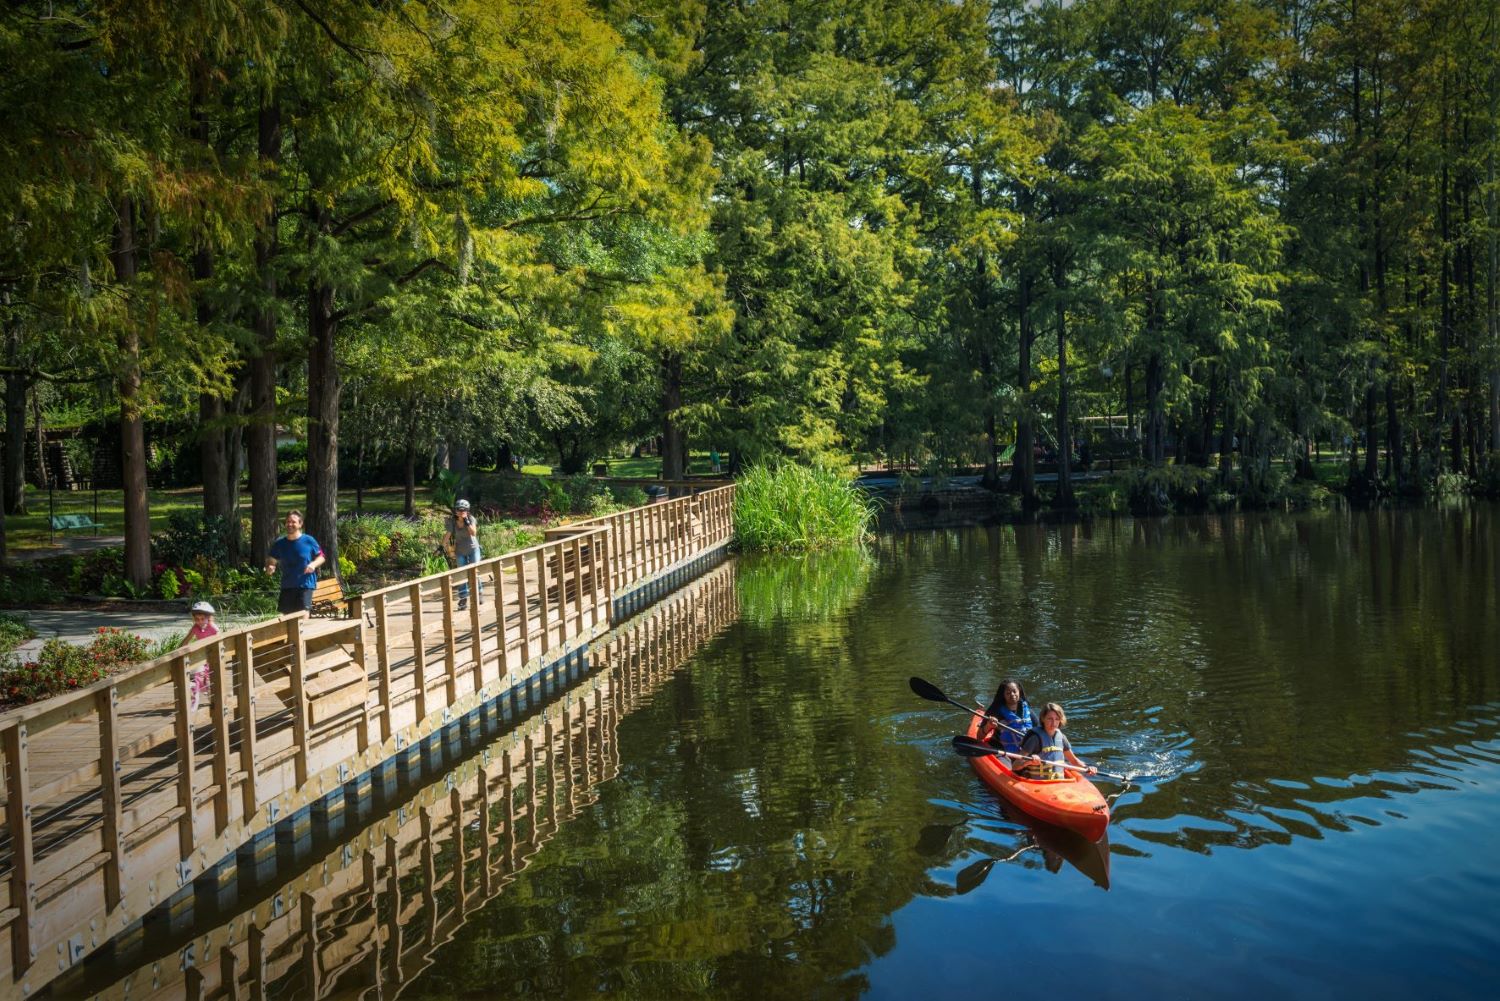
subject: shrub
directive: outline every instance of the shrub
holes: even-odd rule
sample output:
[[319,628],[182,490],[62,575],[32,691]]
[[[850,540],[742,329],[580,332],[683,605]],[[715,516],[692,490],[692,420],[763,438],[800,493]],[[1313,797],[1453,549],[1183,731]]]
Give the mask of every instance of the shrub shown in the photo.
[[1479,496],[1494,498],[1500,498],[1500,454],[1490,453],[1481,464],[1478,472],[1471,486],[1472,491]]
[[478,532],[481,548],[486,557],[498,556],[508,552],[538,544],[544,539],[542,531],[531,526],[523,525],[513,520],[504,519],[497,521],[481,521]]
[[463,484],[463,477],[451,470],[441,468],[429,484],[434,504],[447,510],[451,510],[459,497]]
[[0,614],[0,652],[8,652],[13,650],[22,643],[32,638],[37,634],[26,619],[16,615]]
[[161,562],[175,566],[185,566],[205,560],[217,566],[232,565],[237,547],[239,525],[221,516],[206,518],[198,511],[174,511],[169,515],[167,528],[155,539],[154,554]]
[[85,687],[130,664],[147,659],[151,653],[151,644],[143,638],[111,627],[100,627],[99,632],[87,647],[74,645],[58,638],[48,640],[39,651],[36,660],[20,663],[12,657],[0,667],[0,695],[9,701],[26,703]]
[[173,570],[168,569],[163,571],[158,580],[159,593],[164,600],[172,600],[177,598],[182,591],[181,583]]
[[60,595],[50,580],[33,572],[17,573],[13,571],[0,573],[0,606],[27,606],[50,603],[59,599]]
[[1096,484],[1088,484],[1078,492],[1079,510],[1080,516],[1085,518],[1108,517],[1124,513],[1126,509],[1126,500],[1119,486],[1106,480]]
[[1434,487],[1434,495],[1441,499],[1449,499],[1461,496],[1469,492],[1471,486],[1471,482],[1468,476],[1461,472],[1446,472],[1437,476]]
[[1172,465],[1128,471],[1120,479],[1125,491],[1127,504],[1131,512],[1138,515],[1156,515],[1188,511],[1202,511],[1210,506],[1212,495],[1218,488],[1218,475],[1215,470],[1187,465]]
[[278,482],[285,484],[302,484],[306,482],[307,464],[307,445],[305,440],[278,444],[277,451]]
[[862,541],[875,514],[868,498],[850,481],[829,470],[784,463],[774,468],[755,466],[738,483],[735,504],[735,534],[742,549],[791,552]]
[[123,579],[124,567],[123,547],[113,547],[89,552],[75,562],[69,576],[69,590],[76,594],[109,594],[105,589],[105,581],[110,578]]

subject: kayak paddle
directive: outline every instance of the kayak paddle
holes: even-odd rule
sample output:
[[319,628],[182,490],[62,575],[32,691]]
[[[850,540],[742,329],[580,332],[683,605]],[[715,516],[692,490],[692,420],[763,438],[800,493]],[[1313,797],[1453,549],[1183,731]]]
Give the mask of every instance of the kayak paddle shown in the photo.
[[[1002,751],[976,739],[961,735],[952,738],[953,747],[960,755],[968,757],[1001,756],[1024,761],[1032,760],[1029,756]],[[1088,768],[1064,762],[1044,762],[1051,767],[1056,767],[1087,774]],[[1096,770],[1094,774],[1111,778],[1127,783],[1132,781],[1128,776]]]
[[909,685],[913,693],[926,700],[937,702],[945,702],[982,719],[988,719],[987,715],[969,707],[948,697],[934,685],[918,677],[913,676],[909,680]]

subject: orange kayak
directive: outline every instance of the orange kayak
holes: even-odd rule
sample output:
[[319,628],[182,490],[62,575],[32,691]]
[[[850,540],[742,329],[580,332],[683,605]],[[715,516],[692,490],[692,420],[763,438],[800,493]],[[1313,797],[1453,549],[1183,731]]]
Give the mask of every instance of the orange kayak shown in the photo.
[[[1066,778],[1054,780],[1031,779],[1016,775],[1007,764],[1010,759],[999,756],[980,756],[969,760],[981,780],[1003,798],[1031,817],[1077,833],[1094,842],[1104,837],[1109,821],[1108,803],[1098,789],[1079,772],[1067,771]],[[981,722],[975,716],[969,725],[968,736],[978,739]]]

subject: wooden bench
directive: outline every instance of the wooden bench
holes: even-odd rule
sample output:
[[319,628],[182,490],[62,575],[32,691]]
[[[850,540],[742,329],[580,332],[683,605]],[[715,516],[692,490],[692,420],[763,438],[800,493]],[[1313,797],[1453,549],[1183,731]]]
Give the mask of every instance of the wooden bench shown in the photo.
[[313,594],[310,614],[314,617],[345,617],[348,612],[348,604],[340,580],[334,575],[319,580]]
[[75,514],[71,515],[55,515],[50,517],[51,530],[64,532],[75,531],[93,531],[101,534],[104,530],[103,525],[94,521],[88,514]]

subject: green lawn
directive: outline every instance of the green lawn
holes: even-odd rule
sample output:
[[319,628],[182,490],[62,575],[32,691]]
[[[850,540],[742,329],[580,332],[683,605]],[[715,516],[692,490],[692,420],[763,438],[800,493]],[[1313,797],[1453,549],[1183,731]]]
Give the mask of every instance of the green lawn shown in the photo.
[[[644,458],[609,459],[609,475],[614,477],[631,478],[659,478],[661,471],[661,460],[659,456],[649,456]],[[689,475],[714,475],[708,451],[701,452],[690,452],[688,471]],[[727,458],[721,452],[721,475],[727,475]]]
[[[47,492],[27,487],[28,515],[6,517],[7,546],[10,552],[28,549],[46,549],[49,545],[49,500]],[[171,513],[201,510],[201,488],[185,488],[169,490],[152,490],[149,495],[152,531],[164,530]],[[121,490],[100,490],[98,496],[97,521],[104,526],[101,535],[123,535],[123,496]],[[54,491],[50,514],[83,514],[95,517],[95,498],[92,492]],[[378,513],[399,513],[403,508],[404,492],[399,486],[365,489],[363,510]],[[305,487],[287,486],[278,492],[278,507],[283,511],[305,505]],[[355,509],[355,491],[340,490],[340,511],[351,512]],[[431,502],[430,489],[418,487],[415,500],[419,509]],[[242,504],[248,509],[248,495],[242,495]]]

